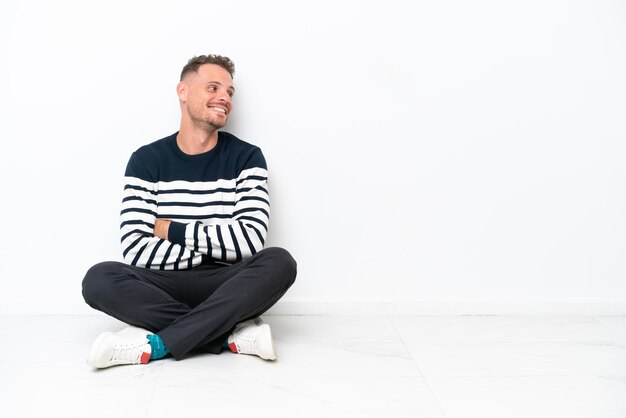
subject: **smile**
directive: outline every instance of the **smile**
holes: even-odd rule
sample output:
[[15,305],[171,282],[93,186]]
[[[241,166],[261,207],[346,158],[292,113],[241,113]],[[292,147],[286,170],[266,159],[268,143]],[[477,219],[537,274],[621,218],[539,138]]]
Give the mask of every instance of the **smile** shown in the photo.
[[224,108],[218,107],[211,107],[209,108],[220,113],[226,114],[226,110]]

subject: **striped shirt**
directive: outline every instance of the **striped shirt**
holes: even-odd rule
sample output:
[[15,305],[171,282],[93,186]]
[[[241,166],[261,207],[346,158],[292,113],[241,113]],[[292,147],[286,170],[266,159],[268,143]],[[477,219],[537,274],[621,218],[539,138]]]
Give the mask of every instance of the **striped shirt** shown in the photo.
[[[205,154],[187,155],[180,150],[176,142],[177,133],[142,147],[132,154],[126,169],[121,215],[121,239],[124,262],[144,268],[166,270],[181,270],[208,264],[230,264],[249,257],[263,248],[268,228],[270,207],[267,183],[267,166],[260,148],[243,141],[228,133],[219,131],[217,145]],[[168,241],[153,236],[155,220],[160,218],[172,220],[168,232]]]

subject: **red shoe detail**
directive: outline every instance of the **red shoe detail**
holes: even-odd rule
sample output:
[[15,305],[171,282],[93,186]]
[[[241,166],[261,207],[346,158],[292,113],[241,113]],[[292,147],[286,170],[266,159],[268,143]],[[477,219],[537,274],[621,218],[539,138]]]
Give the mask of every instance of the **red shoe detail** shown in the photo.
[[146,364],[148,363],[150,359],[151,353],[143,352],[140,359],[140,363],[142,364]]
[[234,353],[238,353],[237,347],[236,346],[234,342],[230,343],[229,342],[229,347],[232,352]]

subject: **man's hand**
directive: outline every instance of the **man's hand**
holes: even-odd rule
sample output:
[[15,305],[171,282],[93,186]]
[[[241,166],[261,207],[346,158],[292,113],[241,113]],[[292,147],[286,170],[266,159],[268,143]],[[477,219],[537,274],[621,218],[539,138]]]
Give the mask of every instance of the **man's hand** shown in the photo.
[[165,240],[168,240],[168,231],[171,221],[166,219],[157,219],[154,225],[154,236],[161,238]]

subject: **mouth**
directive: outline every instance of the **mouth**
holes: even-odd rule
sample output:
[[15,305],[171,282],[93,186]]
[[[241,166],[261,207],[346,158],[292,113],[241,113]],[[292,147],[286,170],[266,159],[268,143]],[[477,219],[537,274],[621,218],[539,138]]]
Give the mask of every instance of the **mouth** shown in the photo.
[[226,116],[228,112],[227,111],[225,108],[217,106],[209,106],[209,110],[210,109],[219,114],[222,115]]

